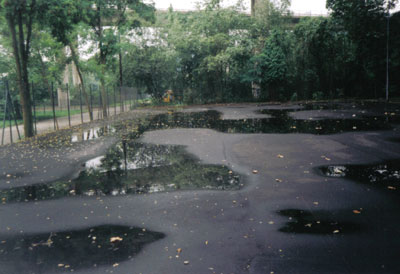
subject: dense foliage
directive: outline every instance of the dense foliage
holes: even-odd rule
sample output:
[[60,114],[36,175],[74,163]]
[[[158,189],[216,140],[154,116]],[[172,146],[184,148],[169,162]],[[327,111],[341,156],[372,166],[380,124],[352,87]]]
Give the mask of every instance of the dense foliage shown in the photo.
[[[259,100],[293,100],[351,98],[384,98],[386,85],[386,49],[387,5],[394,6],[396,1],[386,2],[382,0],[366,1],[328,1],[327,6],[331,12],[330,17],[309,17],[298,19],[292,17],[288,9],[290,5],[289,1],[273,1],[261,0],[256,3],[255,15],[251,17],[244,15],[241,5],[223,9],[217,1],[205,1],[203,8],[198,11],[184,14],[170,10],[166,13],[159,13],[157,23],[152,34],[144,37],[127,51],[125,58],[126,68],[125,73],[131,85],[136,85],[141,89],[159,98],[166,89],[171,89],[183,96],[183,100],[189,103],[225,102],[254,100],[252,93],[252,83],[262,88]],[[400,96],[398,81],[395,76],[399,73],[399,25],[398,14],[393,14],[390,18],[390,97]]]
[[[153,4],[145,4],[140,0],[84,0],[80,1],[64,0],[2,0],[0,4],[1,24],[0,72],[9,80],[13,96],[20,99],[26,122],[31,124],[30,83],[37,87],[36,99],[50,100],[51,83],[62,88],[65,81],[64,71],[67,64],[74,63],[77,69],[88,109],[88,85],[96,82],[106,103],[106,86],[129,86],[160,100],[167,89],[172,89],[177,99],[186,103],[201,103],[264,100],[276,101],[345,98],[384,98],[386,89],[387,57],[387,45],[389,45],[389,90],[390,98],[400,95],[400,81],[397,76],[400,72],[400,14],[387,12],[398,4],[396,0],[327,0],[330,17],[315,17],[295,18],[290,14],[290,0],[257,0],[252,15],[246,14],[242,0],[232,7],[223,7],[220,0],[204,0],[198,10],[184,13],[175,11],[171,8],[167,12],[155,11]],[[260,96],[255,99],[252,88],[259,88]],[[390,22],[390,37],[386,31]],[[32,131],[32,126],[26,126],[27,131]],[[4,97],[1,91],[0,100]]]

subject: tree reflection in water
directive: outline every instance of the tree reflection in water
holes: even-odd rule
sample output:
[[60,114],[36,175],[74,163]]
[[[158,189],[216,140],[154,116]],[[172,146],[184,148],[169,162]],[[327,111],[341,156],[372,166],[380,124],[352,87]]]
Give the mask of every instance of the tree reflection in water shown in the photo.
[[94,196],[137,194],[199,189],[230,190],[239,189],[242,185],[239,176],[223,166],[209,165],[202,164],[196,159],[185,152],[183,147],[177,146],[152,145],[139,143],[132,141],[123,141],[112,148],[106,155],[92,159],[85,164],[85,168],[76,179],[68,182],[59,182],[29,186],[0,191],[2,203],[52,199],[75,195]]

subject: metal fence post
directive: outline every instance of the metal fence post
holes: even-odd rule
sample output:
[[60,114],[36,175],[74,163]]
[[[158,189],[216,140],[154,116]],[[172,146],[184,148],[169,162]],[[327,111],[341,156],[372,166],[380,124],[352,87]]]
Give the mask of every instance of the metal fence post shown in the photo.
[[80,83],[79,87],[80,93],[80,105],[81,121],[83,125],[84,122],[83,118],[83,114],[82,99],[82,87]]
[[[19,140],[21,140],[21,136],[19,131],[18,124],[16,119],[16,115],[12,99],[11,94],[9,90],[8,80],[7,82],[6,80],[6,92],[7,92],[10,104],[10,108],[11,112],[10,114],[10,118],[11,120],[11,115],[14,120],[15,125]],[[10,120],[10,130],[12,130],[12,124]],[[12,138],[12,133],[10,133],[10,134]]]
[[32,99],[33,105],[34,119],[35,135],[37,135],[37,124],[36,109],[35,96],[34,85],[32,81],[31,85],[32,91]]
[[90,96],[90,106],[91,116],[93,119],[93,112],[94,114],[93,107],[93,103],[92,90],[92,86],[93,85],[89,84]]
[[110,116],[110,105],[109,94],[109,90],[107,86],[106,88],[107,102],[107,108],[108,116]]
[[[7,109],[8,103],[7,105],[7,100],[5,100],[4,109],[3,125],[2,130],[2,140],[1,145],[5,144],[4,143],[4,138],[6,123]],[[7,98],[7,93],[4,85],[4,97]]]
[[114,115],[117,115],[117,109],[116,94],[116,86],[114,86],[114,97],[113,95],[114,99]]
[[71,127],[71,123],[70,110],[70,101],[69,90],[69,86],[67,82],[66,86],[67,92],[67,101],[68,115],[69,127]]
[[57,130],[56,121],[55,103],[54,88],[54,84],[52,81],[51,88],[51,93],[52,99],[51,97],[52,104],[53,118],[54,126],[54,130]]

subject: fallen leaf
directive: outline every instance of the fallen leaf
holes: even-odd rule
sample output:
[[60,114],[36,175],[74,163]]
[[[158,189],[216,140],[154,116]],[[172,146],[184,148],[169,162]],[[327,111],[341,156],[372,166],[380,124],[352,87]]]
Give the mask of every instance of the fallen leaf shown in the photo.
[[124,239],[120,237],[111,237],[110,240],[111,243],[120,242]]
[[353,210],[353,213],[356,214],[361,214],[361,211],[359,210]]

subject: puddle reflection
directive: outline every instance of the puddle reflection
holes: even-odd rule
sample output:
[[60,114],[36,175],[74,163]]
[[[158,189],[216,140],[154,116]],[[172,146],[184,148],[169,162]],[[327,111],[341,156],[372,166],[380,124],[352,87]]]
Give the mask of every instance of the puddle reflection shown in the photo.
[[[135,138],[147,131],[174,128],[206,128],[215,130],[226,133],[279,133],[283,134],[296,133],[316,134],[317,135],[332,134],[348,132],[392,129],[390,123],[383,118],[375,117],[365,117],[361,119],[330,119],[308,120],[300,120],[294,119],[289,116],[290,111],[286,110],[265,110],[261,113],[272,115],[272,118],[254,119],[226,120],[222,120],[220,112],[214,111],[210,111],[194,113],[181,113],[163,114],[152,117],[142,123],[131,133],[130,138]],[[125,125],[118,126],[122,129]]]
[[108,195],[113,196],[131,194],[142,194],[183,190],[205,189],[222,190],[237,190],[243,186],[240,177],[224,166],[209,165],[203,164],[185,152],[183,147],[175,146],[167,146],[144,144],[133,142],[122,142],[115,146],[105,155],[91,160],[85,163],[84,169],[76,179],[68,182],[56,182],[48,184],[41,184],[0,191],[0,197],[3,204],[11,202],[23,202],[52,199],[79,195],[84,196],[103,196]]
[[8,273],[40,273],[69,272],[76,271],[81,269],[94,268],[101,266],[114,266],[123,261],[131,259],[146,245],[160,239],[165,238],[163,233],[149,231],[141,228],[111,225],[101,226],[88,229],[73,231],[66,231],[31,235],[5,236],[0,235],[0,261],[3,266],[3,270],[8,269]]
[[227,120],[221,119],[222,115],[217,111],[213,110],[200,112],[175,112],[151,116],[137,120],[120,122],[113,126],[99,127],[83,131],[73,133],[71,137],[72,142],[78,142],[96,139],[106,135],[116,133],[129,139],[135,139],[141,136],[145,131],[175,128],[203,128],[212,129],[226,133],[278,133],[282,134],[299,133],[321,135],[360,131],[383,130],[393,129],[391,124],[398,123],[400,118],[399,111],[381,113],[383,115],[369,116],[365,115],[366,111],[358,112],[356,117],[346,118],[328,118],[320,117],[313,119],[295,119],[289,114],[297,111],[314,110],[322,111],[329,110],[349,110],[349,106],[345,106],[338,104],[325,103],[327,104],[309,104],[296,106],[295,108],[277,109],[264,109],[259,112],[272,116],[272,118]]
[[325,176],[332,177],[341,177],[346,178],[362,183],[368,184],[387,189],[394,192],[399,193],[398,191],[400,188],[400,160],[392,160],[379,163],[372,164],[366,165],[333,165],[320,167],[319,169]]
[[91,128],[86,130],[81,130],[80,132],[76,132],[72,134],[71,138],[71,142],[75,143],[76,142],[87,141],[97,139],[101,137],[105,136],[111,133],[115,133],[116,129],[114,127],[107,125],[109,126]]

